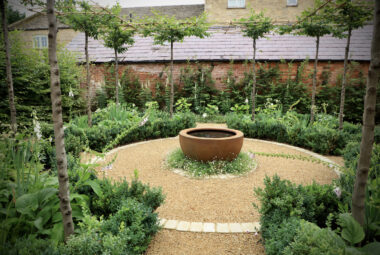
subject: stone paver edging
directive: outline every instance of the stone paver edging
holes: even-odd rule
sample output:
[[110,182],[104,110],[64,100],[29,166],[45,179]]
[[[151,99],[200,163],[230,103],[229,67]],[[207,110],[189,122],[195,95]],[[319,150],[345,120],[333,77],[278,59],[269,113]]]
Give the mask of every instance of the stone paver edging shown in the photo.
[[260,222],[240,223],[222,223],[200,222],[191,222],[160,218],[160,226],[166,229],[189,232],[193,232],[216,233],[257,233],[260,229]]
[[[183,221],[172,219],[166,219],[160,218],[160,225],[165,229],[170,229],[180,231],[192,232],[215,233],[257,233],[260,229],[260,222],[232,223],[222,223],[200,222],[191,222]],[[329,159],[321,155],[305,149],[286,144],[276,142],[257,139],[247,138],[243,139],[254,141],[262,142],[276,145],[296,150],[310,155],[318,159],[327,163],[329,168],[333,169],[335,173],[336,173],[339,177],[341,173],[336,163]],[[169,139],[178,139],[178,136],[175,137],[165,138],[139,142],[119,147],[105,153],[106,156],[117,152],[122,149],[136,146],[147,143],[151,141],[157,141]],[[94,157],[89,163],[94,163],[98,161],[98,160],[102,161],[104,159],[99,157]],[[230,178],[230,176],[225,175],[221,176],[218,176],[215,178],[226,179]],[[183,175],[182,170],[178,171],[173,171],[178,174]],[[250,173],[255,170],[254,168]],[[245,175],[240,176],[235,177],[241,177]]]

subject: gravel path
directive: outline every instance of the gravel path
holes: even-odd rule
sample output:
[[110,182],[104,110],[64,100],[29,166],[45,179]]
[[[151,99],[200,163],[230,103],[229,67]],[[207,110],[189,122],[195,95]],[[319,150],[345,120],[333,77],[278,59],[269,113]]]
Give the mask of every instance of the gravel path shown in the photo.
[[155,235],[145,255],[222,255],[226,254],[233,255],[238,255],[243,254],[248,255],[263,255],[265,254],[260,235],[255,236],[254,234],[228,234],[206,233],[201,233],[181,232],[173,230],[163,230]]
[[[161,186],[166,196],[165,204],[158,209],[159,217],[187,221],[210,222],[250,222],[259,220],[259,214],[252,206],[252,202],[258,202],[253,193],[253,187],[263,187],[263,180],[265,176],[279,175],[281,178],[290,180],[298,184],[311,184],[314,180],[319,183],[324,184],[330,183],[337,176],[332,170],[321,164],[298,160],[260,156],[256,156],[258,164],[257,170],[243,177],[231,179],[213,179],[203,180],[186,178],[164,168],[163,163],[168,153],[179,147],[178,138],[156,140],[119,150],[112,169],[107,171],[107,176],[117,179],[122,178],[129,180],[133,177],[135,168],[139,173],[139,179],[153,186]],[[309,156],[301,152],[271,144],[249,140],[245,140],[242,151],[250,151],[270,153],[282,153]],[[108,155],[108,160],[112,159],[114,155]]]
[[[194,222],[250,222],[259,221],[259,213],[252,207],[252,202],[259,203],[252,190],[256,187],[263,187],[263,179],[267,176],[279,175],[283,179],[287,179],[298,184],[310,184],[314,181],[321,184],[330,184],[337,176],[334,171],[324,165],[296,159],[289,159],[256,155],[258,166],[256,170],[248,175],[230,179],[210,179],[204,180],[192,179],[178,175],[169,170],[164,168],[163,163],[169,153],[179,147],[179,141],[177,136],[176,138],[161,139],[122,148],[116,152],[106,157],[106,161],[110,161],[116,156],[112,169],[106,171],[106,175],[116,180],[120,178],[132,179],[134,175],[134,169],[138,170],[139,179],[153,186],[162,187],[163,191],[166,196],[165,202],[158,210],[160,218],[173,219]],[[259,237],[252,234],[191,233],[165,229],[158,233],[154,238],[146,254],[264,254],[264,250]],[[246,152],[282,153],[287,154],[309,156],[308,154],[289,148],[263,142],[245,139],[242,150]],[[226,125],[214,124],[199,124],[203,127],[208,126],[217,127]]]

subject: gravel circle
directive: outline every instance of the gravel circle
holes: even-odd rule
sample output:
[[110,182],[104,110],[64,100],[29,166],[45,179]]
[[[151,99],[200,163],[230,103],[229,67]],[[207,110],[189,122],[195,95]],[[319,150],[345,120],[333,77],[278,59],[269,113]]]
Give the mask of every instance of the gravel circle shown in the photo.
[[[247,175],[231,179],[192,179],[182,176],[162,167],[166,155],[171,151],[179,147],[179,141],[177,136],[176,138],[161,139],[119,148],[116,152],[106,156],[106,162],[111,160],[117,155],[111,169],[105,171],[105,175],[115,180],[125,178],[130,181],[133,177],[136,168],[140,180],[153,186],[162,187],[163,191],[166,196],[165,203],[157,210],[161,218],[172,219],[194,222],[250,222],[259,221],[259,213],[252,207],[252,202],[259,203],[252,190],[256,187],[264,187],[263,180],[265,176],[279,175],[283,179],[287,179],[298,184],[310,184],[314,181],[321,184],[330,184],[337,176],[333,170],[321,164],[294,159],[260,156],[256,155],[258,166],[256,170]],[[285,147],[256,140],[244,139],[242,151],[247,152],[251,151],[269,153],[279,153],[308,156],[309,154]]]

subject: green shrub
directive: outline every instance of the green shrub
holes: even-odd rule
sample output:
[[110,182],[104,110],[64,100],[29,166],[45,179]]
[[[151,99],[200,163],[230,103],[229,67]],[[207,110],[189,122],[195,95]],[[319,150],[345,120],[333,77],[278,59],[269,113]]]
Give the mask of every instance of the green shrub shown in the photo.
[[[340,177],[339,182],[338,180],[339,185],[342,189],[352,195],[355,180],[360,151],[360,143],[356,142],[350,142],[346,147],[344,151],[343,157],[345,162],[346,169]],[[368,179],[370,181],[375,179],[380,176],[380,144],[374,144],[373,147],[371,159],[370,168]]]
[[281,109],[274,105],[274,108],[267,107],[261,110],[256,116],[255,121],[251,121],[249,115],[244,115],[230,114],[226,115],[226,121],[229,128],[237,129],[243,132],[246,137],[260,139],[272,140],[306,148],[318,153],[326,154],[341,155],[343,150],[348,142],[353,141],[360,140],[361,132],[361,126],[345,123],[343,131],[337,130],[338,124],[337,119],[328,115],[317,115],[316,120],[312,125],[309,125],[309,116],[295,113],[294,111],[289,111],[282,115]]
[[60,247],[60,254],[63,255],[89,255],[102,254],[103,246],[102,248],[101,237],[97,232],[91,231],[88,232],[79,234],[80,235],[75,235],[71,236],[67,243],[64,246],[63,243]]
[[195,126],[195,116],[191,113],[180,113],[174,114],[172,118],[170,118],[168,113],[160,112],[156,118],[149,119],[145,125],[141,126],[134,126],[126,130],[117,137],[112,143],[113,146],[123,145],[134,142],[151,139],[160,138],[170,137],[178,135],[181,130]]
[[268,231],[268,237],[265,241],[265,251],[267,255],[277,255],[282,253],[285,248],[292,242],[293,242],[296,235],[300,226],[300,219],[295,217],[291,217],[283,220],[283,222],[279,225],[274,224],[269,227],[267,233]]
[[98,216],[102,215],[106,217],[117,212],[121,205],[122,201],[132,198],[148,207],[150,207],[153,211],[159,207],[163,203],[164,199],[164,195],[162,193],[161,188],[151,188],[147,185],[142,183],[135,178],[132,181],[130,185],[126,180],[119,182],[112,183],[110,179],[98,180],[102,191],[102,195],[93,198],[93,202],[90,209],[92,213]]
[[34,237],[32,236],[34,235],[30,235],[26,238],[23,238],[17,239],[15,243],[11,245],[12,244],[6,244],[6,245],[2,247],[0,245],[0,253],[4,255],[58,255],[58,251],[56,249],[53,245],[50,239],[38,239]]
[[67,153],[71,153],[74,157],[79,157],[80,153],[85,150],[88,146],[88,140],[86,135],[84,131],[80,128],[75,125],[70,125],[64,130],[65,136],[65,145],[66,151]]
[[[37,112],[40,121],[51,121],[51,105],[49,76],[50,68],[48,58],[47,50],[36,50],[26,46],[21,39],[20,33],[16,31],[10,33],[11,49],[11,60],[13,76],[13,83],[16,101],[17,119],[19,125],[25,125],[30,126],[32,123],[31,115],[33,111]],[[81,69],[76,63],[76,58],[74,54],[65,49],[59,48],[57,52],[60,74],[60,78],[62,94],[62,107],[63,119],[66,121],[73,116],[82,112],[84,108],[84,101],[81,96],[80,86],[81,73]],[[8,91],[6,83],[5,60],[5,54],[3,50],[0,54],[0,98],[8,98]],[[8,100],[0,100],[0,121],[6,123],[10,123]],[[0,47],[3,47],[3,41],[0,41]],[[73,97],[69,96],[71,90]]]
[[301,221],[300,227],[298,230],[293,242],[288,246],[284,249],[283,254],[288,255],[318,255],[322,254],[329,255],[345,255],[345,244],[339,236],[329,229],[321,229],[316,225],[312,223],[305,221]]
[[342,150],[345,145],[345,138],[343,134],[337,130],[328,127],[320,126],[311,126],[301,130],[294,144],[298,144],[305,148],[310,149],[315,152],[325,154],[340,155]]
[[101,227],[101,231],[104,233],[109,233],[113,235],[120,235],[124,238],[123,246],[125,246],[125,254],[140,254],[146,250],[150,241],[150,237],[156,233],[159,229],[157,214],[152,212],[152,208],[136,201],[133,199],[126,199],[121,202],[120,208],[114,215],[110,216],[108,220],[104,221]]
[[255,189],[255,193],[259,199],[261,204],[259,211],[261,215],[260,221],[261,225],[261,228],[264,239],[270,239],[269,230],[272,225],[279,225],[286,219],[290,217],[298,217],[315,223],[322,227],[326,226],[327,217],[337,212],[339,199],[335,194],[331,185],[319,185],[315,183],[308,186],[296,185],[286,180],[281,180],[277,175],[272,178],[268,177],[264,179],[265,189],[257,188]]

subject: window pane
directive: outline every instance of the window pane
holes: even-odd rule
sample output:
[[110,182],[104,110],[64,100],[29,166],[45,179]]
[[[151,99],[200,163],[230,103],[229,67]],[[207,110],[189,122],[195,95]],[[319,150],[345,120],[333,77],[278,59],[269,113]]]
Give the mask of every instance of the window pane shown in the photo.
[[34,48],[40,48],[40,44],[39,37],[35,36],[37,37],[32,38],[34,39]]
[[45,48],[47,47],[47,37],[45,36],[41,36],[41,40],[42,44],[41,42],[42,46],[40,47]]
[[296,0],[287,0],[287,5],[290,6],[294,6],[298,4],[298,1]]
[[245,0],[228,0],[228,7],[232,8],[245,7]]

